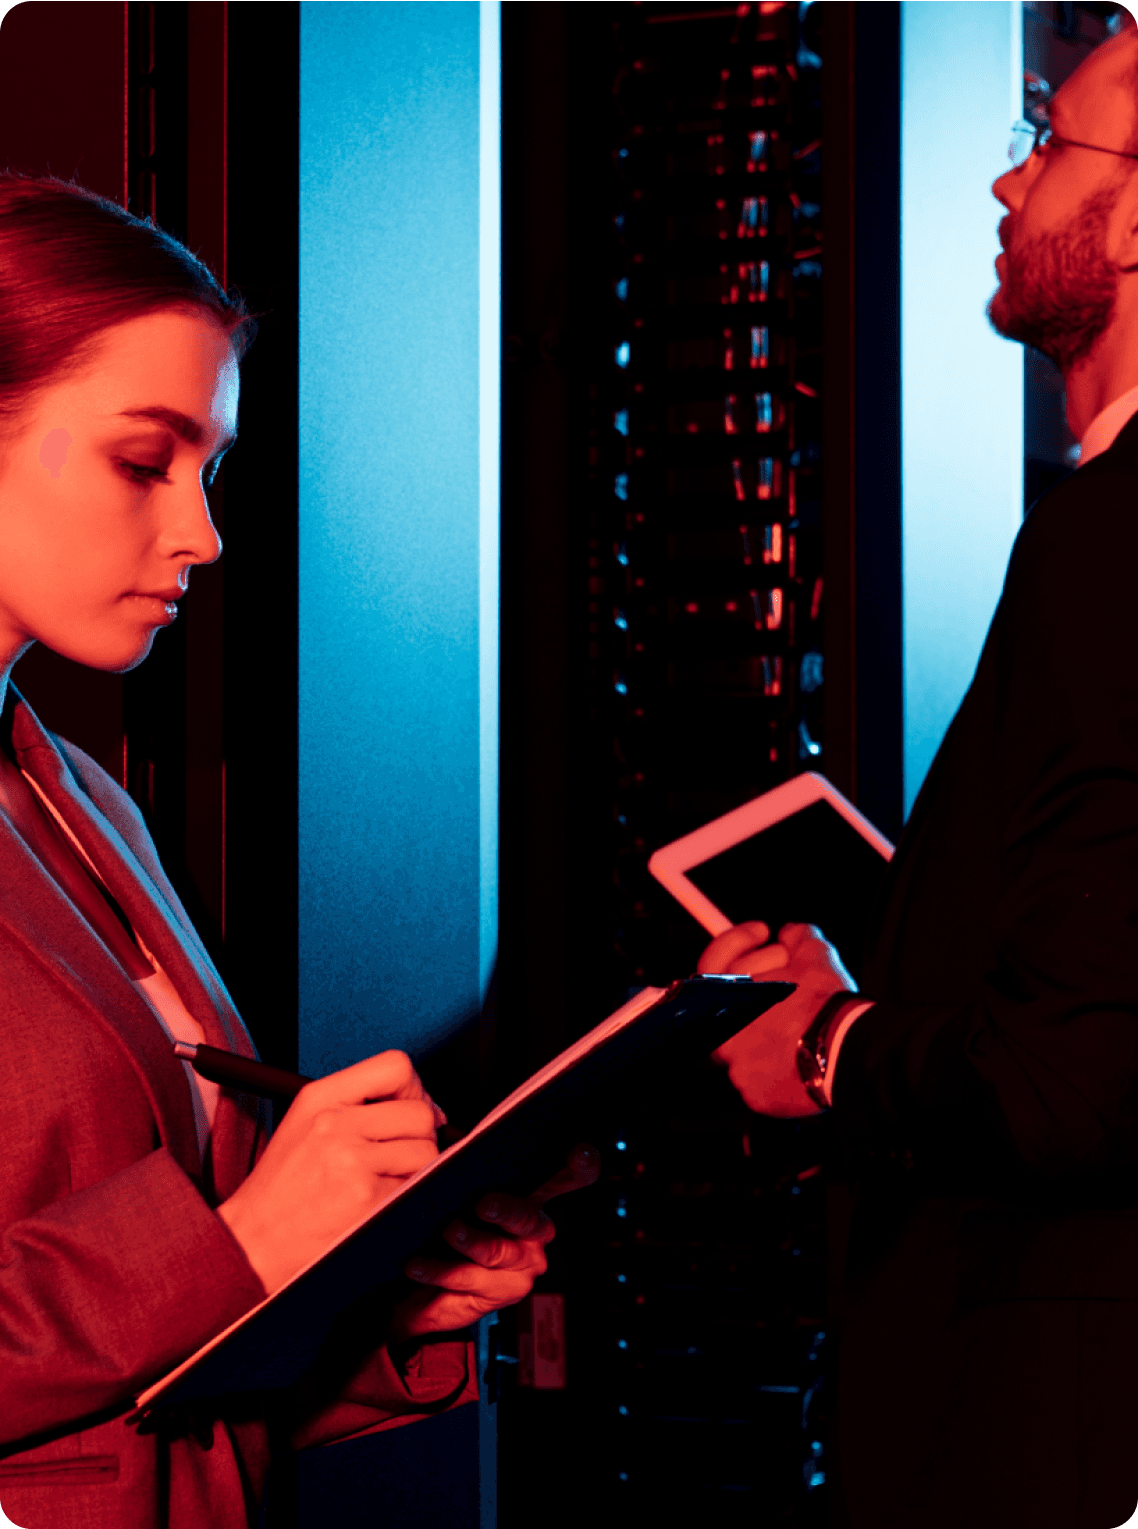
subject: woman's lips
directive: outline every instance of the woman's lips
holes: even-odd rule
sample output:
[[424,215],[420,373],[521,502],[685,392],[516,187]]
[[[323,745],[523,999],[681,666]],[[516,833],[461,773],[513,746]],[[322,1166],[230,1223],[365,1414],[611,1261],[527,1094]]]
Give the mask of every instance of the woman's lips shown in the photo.
[[149,594],[136,592],[127,597],[150,608],[147,612],[148,618],[154,620],[156,624],[169,625],[175,620],[178,614],[178,606],[175,599],[165,594]]

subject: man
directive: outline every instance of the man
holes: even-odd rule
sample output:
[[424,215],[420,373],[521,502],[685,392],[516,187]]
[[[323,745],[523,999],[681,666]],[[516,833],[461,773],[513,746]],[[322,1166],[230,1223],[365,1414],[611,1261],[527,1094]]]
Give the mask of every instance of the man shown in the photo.
[[764,925],[741,925],[715,940],[700,963],[703,971],[776,972],[799,984],[795,995],[724,1046],[719,1056],[750,1107],[775,1116],[807,1115],[831,1104],[850,1155],[856,1198],[847,1269],[839,1399],[839,1464],[852,1529],[958,1529],[961,1524],[1039,1529],[1110,1529],[1129,1520],[1138,1502],[1138,32],[1127,30],[1095,51],[1057,93],[1031,156],[993,185],[1005,210],[990,319],[999,331],[1048,353],[1064,371],[1068,421],[1082,443],[1081,468],[1034,505],[1019,535],[977,673],[929,773],[891,866],[871,932],[861,995],[816,929],[790,925],[772,946]]

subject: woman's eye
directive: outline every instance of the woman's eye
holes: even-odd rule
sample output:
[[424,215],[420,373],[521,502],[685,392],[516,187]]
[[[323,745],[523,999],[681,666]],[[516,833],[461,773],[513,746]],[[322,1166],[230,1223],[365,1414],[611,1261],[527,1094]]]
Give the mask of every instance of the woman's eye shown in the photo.
[[167,476],[164,468],[129,462],[122,462],[121,465],[125,472],[136,482],[162,480]]

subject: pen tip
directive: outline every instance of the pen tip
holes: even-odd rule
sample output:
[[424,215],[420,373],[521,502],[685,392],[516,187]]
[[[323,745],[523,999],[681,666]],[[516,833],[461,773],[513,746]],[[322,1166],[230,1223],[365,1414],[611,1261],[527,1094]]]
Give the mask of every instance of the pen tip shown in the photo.
[[177,1057],[192,1061],[196,1058],[197,1052],[197,1046],[191,1043],[187,1043],[179,1040],[174,1042],[174,1052]]

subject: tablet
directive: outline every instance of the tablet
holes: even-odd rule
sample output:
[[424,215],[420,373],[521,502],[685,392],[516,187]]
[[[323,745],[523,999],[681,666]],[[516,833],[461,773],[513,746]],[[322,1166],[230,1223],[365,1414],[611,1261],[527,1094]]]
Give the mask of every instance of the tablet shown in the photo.
[[853,976],[858,978],[871,909],[894,847],[824,776],[806,772],[653,853],[648,870],[713,937],[739,922],[762,919],[774,934],[787,921],[816,924],[836,948]]

